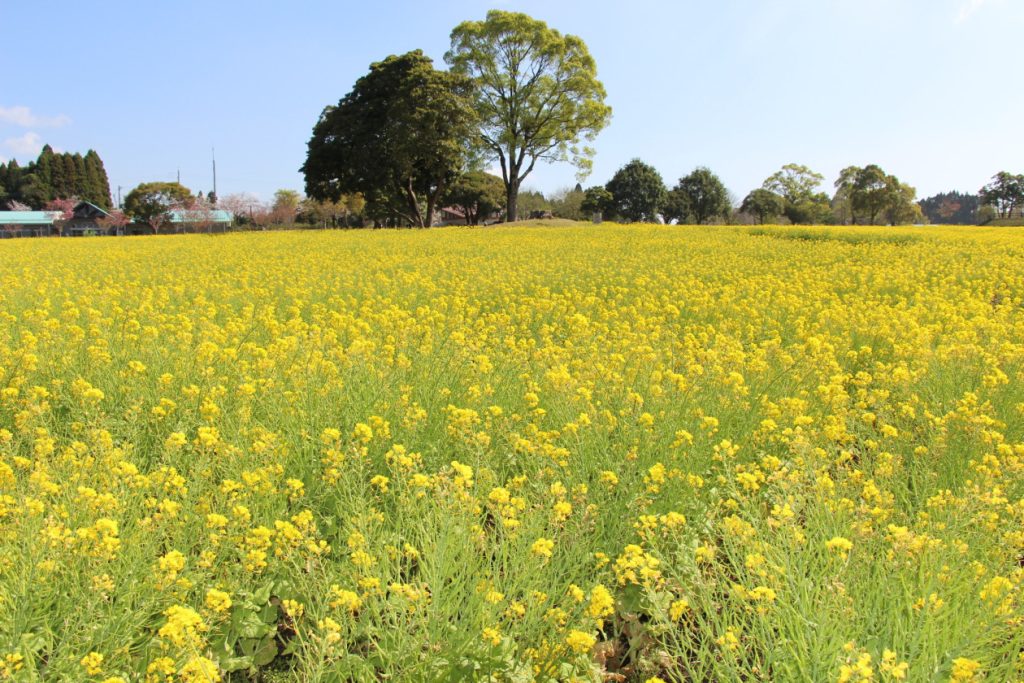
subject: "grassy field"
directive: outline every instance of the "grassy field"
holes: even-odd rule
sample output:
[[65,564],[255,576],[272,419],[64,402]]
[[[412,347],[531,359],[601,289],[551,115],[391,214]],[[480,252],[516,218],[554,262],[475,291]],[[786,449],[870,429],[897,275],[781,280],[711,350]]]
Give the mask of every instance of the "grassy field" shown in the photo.
[[108,239],[36,239],[0,244],[0,681],[294,681],[1016,681],[1024,678],[1024,236],[1010,229],[712,228],[586,226],[246,234]]

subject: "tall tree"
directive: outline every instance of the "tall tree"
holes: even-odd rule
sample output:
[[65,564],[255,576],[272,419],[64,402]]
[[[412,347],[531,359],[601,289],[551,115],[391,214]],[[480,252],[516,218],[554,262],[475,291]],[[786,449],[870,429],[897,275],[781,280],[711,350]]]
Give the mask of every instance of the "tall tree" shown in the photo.
[[273,215],[273,221],[278,224],[286,225],[290,225],[294,223],[302,199],[300,193],[294,190],[286,189],[278,189],[274,195],[274,199],[271,210]]
[[666,200],[666,191],[663,179],[656,169],[638,159],[633,159],[617,171],[604,187],[612,196],[611,212],[618,218],[631,222],[653,221]]
[[451,32],[451,48],[444,58],[454,72],[470,77],[476,85],[475,107],[480,117],[480,141],[485,153],[499,161],[506,190],[506,214],[509,221],[518,219],[518,194],[523,181],[533,170],[537,162],[569,161],[576,165],[581,179],[589,172],[593,150],[586,146],[610,120],[611,108],[604,103],[606,92],[596,73],[596,64],[583,41],[576,36],[563,34],[526,14],[491,10],[484,21],[466,21]]
[[[703,224],[715,218],[727,218],[732,209],[728,191],[718,176],[705,167],[699,167],[680,180],[670,193],[670,203],[688,208],[688,216],[697,224]],[[685,217],[671,216],[682,222]]]
[[880,218],[891,224],[917,221],[923,217],[914,200],[917,191],[908,185],[902,184],[896,176],[890,175],[877,165],[872,164],[862,168],[851,166],[843,169],[835,184],[837,192],[832,204],[848,206],[852,223],[876,225]]
[[193,197],[189,190],[177,182],[152,182],[141,184],[132,190],[125,198],[124,204],[125,212],[137,220],[145,222],[153,228],[155,232],[159,232],[160,228],[169,221],[170,212],[190,204]]
[[430,59],[418,50],[372,64],[369,73],[358,80],[352,91],[335,106],[326,108],[314,128],[306,161],[301,170],[305,174],[307,195],[315,199],[337,200],[346,193],[361,193],[368,198],[377,198],[375,205],[396,213],[415,226],[424,227],[431,225],[435,206],[447,186],[466,165],[468,147],[476,129],[476,118],[469,96],[472,84],[464,76],[435,70]]
[[104,209],[110,209],[112,205],[111,195],[108,177],[103,162],[98,153],[91,149],[85,154],[85,161],[87,173],[87,187],[81,194],[82,198]]
[[878,165],[872,164],[860,170],[855,179],[852,197],[853,210],[867,217],[867,223],[873,226],[889,200],[888,196],[890,189],[887,183],[887,175]]
[[778,193],[762,188],[757,188],[749,193],[743,200],[740,210],[757,218],[759,223],[763,224],[783,214],[785,207],[785,200]]
[[782,213],[794,224],[824,223],[830,216],[830,202],[827,194],[818,190],[825,177],[803,165],[792,163],[786,165],[764,181],[762,188],[781,196],[784,203]]
[[991,182],[981,189],[980,194],[982,202],[995,208],[1000,218],[1010,218],[1016,208],[1024,205],[1024,175],[1017,175],[1004,171],[1000,171],[993,177]]
[[88,184],[87,172],[84,158],[80,153],[75,153],[72,157],[72,162],[74,170],[73,181],[66,190],[68,196],[77,196],[81,197],[83,194],[87,194]]

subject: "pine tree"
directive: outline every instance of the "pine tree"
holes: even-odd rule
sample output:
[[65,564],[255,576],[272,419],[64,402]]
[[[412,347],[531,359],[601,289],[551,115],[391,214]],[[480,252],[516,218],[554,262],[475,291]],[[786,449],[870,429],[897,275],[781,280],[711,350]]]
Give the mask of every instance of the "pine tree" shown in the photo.
[[0,210],[5,210],[8,202],[13,201],[20,201],[20,196],[17,191],[21,181],[22,171],[16,159],[13,159],[6,165],[5,174],[3,181],[6,191],[2,204],[0,204]]
[[75,153],[72,157],[72,161],[74,168],[73,182],[72,182],[66,197],[79,197],[83,199],[89,188],[88,186],[87,173],[84,159],[81,154]]
[[61,185],[53,184],[54,194],[53,198],[65,198],[73,196],[76,182],[76,166],[73,156],[69,153],[63,153],[60,157],[64,172],[63,182]]
[[109,210],[112,206],[109,182],[102,160],[96,152],[90,149],[86,154],[85,159],[89,181],[87,200],[99,207]]
[[33,169],[31,164],[26,176],[30,175],[34,176],[33,189],[33,197],[22,199],[27,203],[33,203],[40,200],[44,203],[54,198],[55,188],[60,186],[63,181],[64,172],[62,161],[59,156],[55,155],[49,144],[43,147]]

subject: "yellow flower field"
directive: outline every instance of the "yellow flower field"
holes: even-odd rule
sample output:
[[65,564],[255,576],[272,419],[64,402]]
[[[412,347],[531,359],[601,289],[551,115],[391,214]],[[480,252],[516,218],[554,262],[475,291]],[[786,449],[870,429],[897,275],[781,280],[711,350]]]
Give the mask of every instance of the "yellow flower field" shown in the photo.
[[298,681],[1024,681],[1024,234],[1010,229],[710,228],[590,226],[170,236],[149,238],[4,240],[0,250],[0,680],[101,682]]

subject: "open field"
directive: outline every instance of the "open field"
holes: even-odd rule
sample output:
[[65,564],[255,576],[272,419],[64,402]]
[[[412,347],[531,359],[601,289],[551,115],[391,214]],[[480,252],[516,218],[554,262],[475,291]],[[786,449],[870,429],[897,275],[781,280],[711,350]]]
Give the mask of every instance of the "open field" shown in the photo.
[[39,239],[0,244],[0,680],[148,681],[648,681],[1010,681],[1024,679],[1024,235],[1011,229],[585,227],[249,234],[99,240]]

